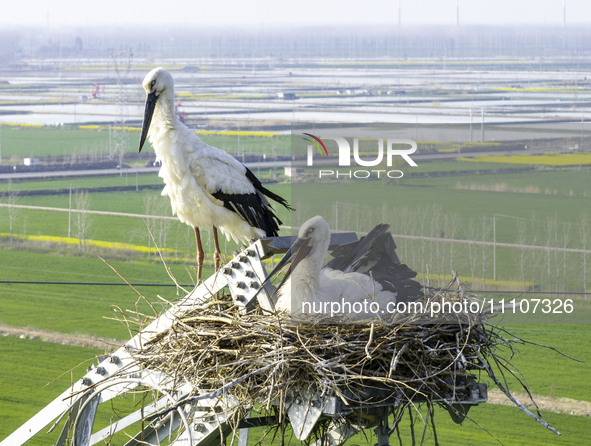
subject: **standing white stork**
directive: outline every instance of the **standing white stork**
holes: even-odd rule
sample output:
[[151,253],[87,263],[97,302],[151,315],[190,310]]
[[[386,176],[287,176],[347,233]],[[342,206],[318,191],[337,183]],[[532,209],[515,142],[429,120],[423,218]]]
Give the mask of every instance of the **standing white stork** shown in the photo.
[[[290,268],[278,288],[279,297],[275,309],[299,316],[309,311],[326,314],[336,308],[347,310],[364,309],[346,314],[350,319],[357,320],[376,316],[372,310],[379,308],[380,314],[389,302],[405,301],[417,299],[422,295],[421,285],[412,279],[417,274],[399,261],[395,251],[395,244],[386,224],[379,225],[356,243],[337,248],[333,252],[336,257],[324,266],[323,263],[328,251],[330,236],[329,224],[320,216],[316,216],[305,222],[300,228],[297,239],[269,276],[271,277],[288,262],[292,262]],[[336,302],[340,306],[331,306]]]
[[220,254],[217,229],[237,241],[247,242],[254,238],[266,236],[277,236],[281,222],[275,214],[266,197],[270,198],[291,210],[286,200],[264,187],[259,180],[249,169],[227,153],[204,143],[195,133],[177,119],[174,109],[174,84],[171,74],[160,67],[149,72],[143,81],[143,87],[147,95],[139,147],[140,153],[147,137],[154,148],[157,161],[162,163],[159,173],[165,184],[162,194],[170,197],[172,210],[181,221],[194,228],[197,246],[198,280],[200,280],[204,256],[200,235],[199,227],[213,227],[215,250],[214,258],[216,270],[219,268]]

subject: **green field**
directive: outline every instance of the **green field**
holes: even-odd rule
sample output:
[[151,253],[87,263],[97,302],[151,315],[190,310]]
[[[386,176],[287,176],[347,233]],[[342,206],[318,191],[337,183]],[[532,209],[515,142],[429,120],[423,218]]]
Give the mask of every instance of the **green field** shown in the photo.
[[[35,126],[12,126],[0,125],[2,144],[2,164],[20,164],[23,157],[65,157],[67,161],[78,159],[82,156],[92,159],[104,158],[112,154],[115,146],[114,137],[115,130],[110,131],[108,126],[88,126],[81,128],[74,126],[65,126],[56,128]],[[211,134],[199,134],[200,138],[209,144],[234,154],[255,154],[280,155],[285,156],[290,154],[290,139],[289,135],[254,136],[248,132],[244,134],[226,134],[222,132]],[[123,138],[127,143],[124,150],[126,154],[137,154],[137,141],[139,141],[139,128],[123,130]],[[139,159],[146,161],[153,158],[151,147],[148,143],[147,150],[143,150]]]
[[[149,305],[102,261],[96,256],[80,256],[60,255],[56,253],[12,250],[9,255],[4,250],[0,263],[0,280],[64,282],[119,283],[123,286],[55,285],[25,284],[3,284],[0,288],[0,321],[8,325],[38,328],[66,333],[78,333],[127,340],[130,334],[122,324],[106,320],[115,316],[114,309],[137,310],[150,314]],[[160,263],[108,260],[124,279],[132,283],[174,284]],[[157,301],[156,294],[172,300],[177,297],[176,286],[154,288],[140,285],[137,289],[152,301]],[[194,274],[184,265],[170,265],[180,284],[194,284]],[[156,307],[162,307],[155,302]]]
[[[447,412],[440,410],[435,413],[438,440],[440,445],[454,444],[473,446],[501,444],[514,446],[547,445],[585,445],[588,441],[588,430],[590,422],[587,418],[548,413],[544,415],[548,422],[559,428],[562,435],[558,436],[536,423],[516,408],[484,404],[471,409],[468,416],[473,420],[465,420],[461,426],[455,425],[449,418]],[[401,426],[403,445],[410,444],[408,421]],[[434,436],[431,429],[426,434],[425,444],[433,444]],[[415,436],[420,439],[423,431],[419,429]],[[375,444],[370,442],[359,440],[359,444]],[[397,444],[394,434],[391,438],[392,444]]]
[[[286,224],[298,224],[315,214],[324,215],[333,229],[366,232],[376,223],[390,222],[401,260],[436,283],[446,281],[453,268],[470,287],[482,286],[513,290],[526,286],[560,295],[564,291],[581,292],[591,278],[588,255],[569,253],[558,248],[590,249],[591,219],[588,169],[553,169],[498,172],[492,162],[473,171],[477,163],[443,162],[422,163],[420,173],[447,172],[436,176],[410,175],[392,183],[343,181],[272,183],[267,186],[290,200],[297,212],[277,211]],[[126,280],[136,283],[173,284],[157,256],[108,246],[118,242],[169,249],[166,262],[179,282],[191,285],[195,282],[195,249],[192,229],[178,222],[91,214],[83,238],[102,242],[94,246],[55,244],[29,240],[27,236],[68,236],[68,213],[20,209],[13,215],[12,232],[23,237],[10,242],[9,210],[0,207],[0,281],[124,282],[99,256],[105,258]],[[113,320],[119,309],[152,313],[148,301],[173,300],[183,293],[174,287],[138,287],[144,298],[128,286],[21,284],[0,283],[0,324],[47,330],[60,333],[99,336],[124,340],[132,334],[121,322]],[[104,351],[59,345],[9,336],[0,338],[0,358],[4,359],[0,379],[0,439],[4,437],[61,393],[71,380],[82,376],[88,361]],[[569,323],[534,325],[508,319],[508,330],[523,339],[555,347],[584,362],[576,362],[548,349],[532,345],[520,345],[511,362],[524,374],[534,394],[591,401],[589,374],[591,332],[588,325]],[[498,444],[495,438],[507,445],[580,445],[588,443],[589,418],[544,412],[544,417],[564,434],[558,437],[515,408],[485,404],[472,409],[462,426],[454,425],[445,411],[436,410],[437,434],[440,444]],[[68,209],[70,187],[74,193],[74,209],[78,190],[89,189],[87,210],[171,216],[168,198],[160,196],[160,188],[134,190],[135,175],[0,183],[0,194],[12,191],[66,191],[58,194],[16,196],[16,204]],[[108,131],[65,129],[32,129],[2,128],[3,159],[14,156],[45,156],[43,152],[31,153],[40,141],[49,140],[47,154],[57,155],[69,153],[77,147],[108,149]],[[500,247],[496,248],[496,265],[492,265],[493,247],[453,243],[449,240],[488,241],[548,247],[546,251]],[[574,295],[577,319],[587,322],[591,316],[591,299]],[[269,145],[284,139],[241,137],[240,143],[269,149]],[[137,176],[137,186],[161,186],[161,180],[154,174]],[[218,145],[236,146],[236,135],[207,135]],[[203,237],[210,267],[212,243],[208,229]],[[71,237],[82,239],[74,214],[71,222]],[[228,259],[238,246],[223,241],[222,248]],[[376,442],[359,435],[347,444],[372,444]],[[403,421],[402,443],[409,444],[407,421]],[[56,437],[42,437],[29,444],[50,444]],[[111,192],[100,188],[128,186],[133,190]],[[21,141],[13,153],[9,152],[11,138]],[[423,243],[409,237],[422,235],[433,239]],[[258,175],[265,180],[273,178],[272,172],[262,171]],[[71,375],[68,371],[77,364],[87,362]],[[66,372],[65,376],[49,386],[44,385]],[[433,432],[429,430],[426,439],[433,444]],[[513,383],[512,391],[522,391]],[[493,281],[493,266],[498,277]],[[8,194],[0,202],[9,202]]]
[[74,155],[89,155],[93,154],[104,155],[109,155],[109,130],[80,130],[75,127],[63,127],[59,128],[43,127],[2,126],[2,154],[4,163],[10,163],[11,158],[14,161],[27,157],[70,157]]
[[[84,375],[84,371],[92,362],[96,355],[104,353],[104,351],[93,349],[87,349],[12,337],[1,337],[0,342],[0,356],[5,359],[12,358],[9,363],[5,362],[0,373],[0,387],[2,391],[0,397],[0,435],[2,439],[31,417],[44,406],[66,390],[73,380],[77,380]],[[44,445],[51,444],[57,439],[59,432],[53,435],[38,438],[26,444]],[[70,370],[76,368],[71,375]]]
[[52,191],[57,194],[58,193],[69,194],[70,187],[73,193],[81,189],[112,187],[126,188],[138,186],[162,186],[162,180],[153,174],[137,174],[139,175],[128,174],[124,172],[122,175],[110,175],[107,180],[103,177],[79,177],[67,179],[61,179],[0,183],[0,194],[5,194],[13,192],[30,191],[36,191],[38,194],[41,191]]
[[[0,339],[0,356],[5,357],[18,357],[23,358],[4,370],[0,376],[0,387],[2,391],[0,398],[2,415],[0,419],[0,438],[3,438],[17,427],[26,421],[40,409],[39,402],[43,401],[43,405],[59,396],[75,381],[85,374],[87,367],[96,362],[96,356],[104,354],[105,350],[74,347],[33,340],[4,337]],[[142,403],[142,396],[127,395],[113,400],[106,411],[98,410],[95,422],[95,428],[102,428],[118,418],[121,414],[136,410]],[[25,444],[39,446],[56,443],[64,423],[60,423],[51,433],[47,432],[51,425],[44,429],[35,437]],[[127,442],[126,434],[122,433],[114,438],[115,444]],[[128,433],[134,435],[140,427],[134,425]]]
[[[579,291],[589,284],[588,254],[569,250],[591,249],[591,210],[587,188],[589,170],[563,170],[484,174],[467,174],[432,177],[410,177],[390,182],[345,180],[341,181],[331,180],[319,183],[302,182],[292,184],[292,203],[298,211],[293,217],[296,225],[316,214],[323,214],[333,229],[364,232],[379,222],[388,222],[397,238],[400,256],[418,271],[426,273],[429,264],[429,274],[448,278],[453,269],[474,289],[482,289],[484,281],[497,287],[498,281],[513,282],[507,289],[534,289],[546,291]],[[411,237],[430,237],[429,241],[419,240]],[[502,244],[523,245],[515,248]],[[470,245],[460,241],[478,242]]]

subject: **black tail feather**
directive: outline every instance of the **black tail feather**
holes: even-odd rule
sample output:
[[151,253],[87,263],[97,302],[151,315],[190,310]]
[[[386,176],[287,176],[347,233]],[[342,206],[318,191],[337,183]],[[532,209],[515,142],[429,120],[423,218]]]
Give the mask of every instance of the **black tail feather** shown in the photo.
[[264,187],[258,178],[254,175],[252,171],[245,166],[246,170],[246,176],[256,189],[267,197],[275,201],[283,206],[290,211],[294,210],[284,198]]

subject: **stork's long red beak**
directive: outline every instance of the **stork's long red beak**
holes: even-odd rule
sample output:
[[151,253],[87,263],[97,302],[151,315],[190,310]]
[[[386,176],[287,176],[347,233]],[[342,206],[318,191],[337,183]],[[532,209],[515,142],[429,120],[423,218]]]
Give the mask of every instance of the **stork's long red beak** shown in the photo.
[[139,146],[139,152],[141,152],[147,136],[150,125],[154,112],[158,97],[156,93],[152,92],[147,95],[145,106],[144,115]]

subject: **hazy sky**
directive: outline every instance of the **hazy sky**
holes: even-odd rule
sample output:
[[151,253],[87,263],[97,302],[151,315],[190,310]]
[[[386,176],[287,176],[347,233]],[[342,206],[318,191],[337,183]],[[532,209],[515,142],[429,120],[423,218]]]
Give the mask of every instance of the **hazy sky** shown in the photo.
[[[357,24],[361,25],[384,24],[398,24],[398,0],[175,0],[97,0],[92,2],[77,0],[9,0],[4,2],[0,15],[0,23],[11,26],[24,24],[50,26],[68,25],[89,26],[108,24],[133,24],[164,23],[224,25],[233,24],[257,26],[279,24],[307,25],[338,24]],[[563,0],[460,0],[460,24],[545,24],[556,25],[562,23]],[[427,24],[454,25],[456,21],[456,0],[400,0],[402,24],[410,25]],[[588,0],[566,0],[566,24],[591,23]]]

